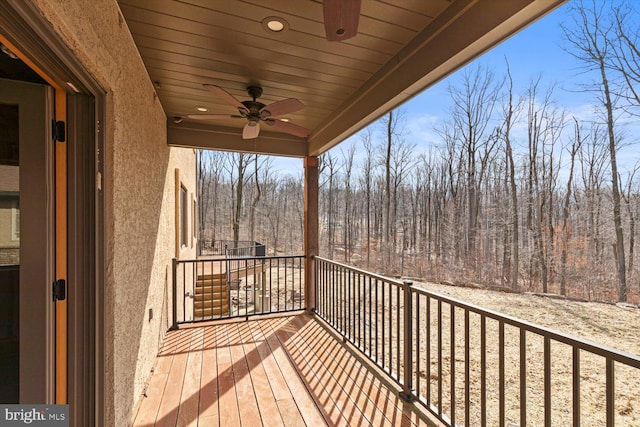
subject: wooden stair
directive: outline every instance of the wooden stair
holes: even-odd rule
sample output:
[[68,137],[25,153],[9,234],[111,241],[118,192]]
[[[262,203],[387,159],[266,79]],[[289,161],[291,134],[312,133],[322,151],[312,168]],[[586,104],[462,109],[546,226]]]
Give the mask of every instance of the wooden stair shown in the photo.
[[201,318],[220,316],[229,316],[229,302],[227,288],[227,280],[225,272],[217,274],[208,274],[198,275],[196,282],[194,301],[194,317]]

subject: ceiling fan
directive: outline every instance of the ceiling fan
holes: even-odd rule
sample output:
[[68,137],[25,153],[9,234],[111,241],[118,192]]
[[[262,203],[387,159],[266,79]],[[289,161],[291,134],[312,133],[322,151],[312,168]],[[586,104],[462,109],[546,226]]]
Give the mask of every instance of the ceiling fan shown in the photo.
[[324,21],[326,37],[328,41],[341,41],[353,37],[357,34],[360,11],[361,0],[323,0],[323,5]]
[[232,95],[217,85],[206,84],[202,85],[219,98],[224,100],[232,106],[238,109],[239,115],[225,114],[207,114],[187,115],[188,118],[200,120],[211,120],[237,118],[244,118],[248,121],[243,128],[242,139],[253,139],[258,137],[260,130],[260,121],[272,127],[273,130],[290,134],[301,137],[307,137],[310,131],[303,127],[289,122],[278,117],[298,111],[304,108],[304,104],[295,98],[289,98],[266,105],[255,100],[261,96],[263,91],[261,87],[257,86],[248,86],[247,91],[253,100],[240,101]]

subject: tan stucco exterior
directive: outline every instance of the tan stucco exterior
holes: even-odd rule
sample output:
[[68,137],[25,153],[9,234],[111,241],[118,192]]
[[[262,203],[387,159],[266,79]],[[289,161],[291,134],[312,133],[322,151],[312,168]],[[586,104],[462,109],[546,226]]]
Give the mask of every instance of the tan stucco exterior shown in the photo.
[[[126,426],[134,407],[141,394],[154,363],[160,341],[167,328],[170,303],[171,260],[175,255],[175,202],[175,170],[179,168],[182,184],[195,194],[195,152],[191,149],[168,148],[166,137],[166,117],[115,0],[33,0],[35,5],[106,93],[106,121],[101,126],[106,138],[104,189],[106,210],[105,217],[105,361],[105,425]],[[195,258],[195,244],[179,251],[182,258]]]

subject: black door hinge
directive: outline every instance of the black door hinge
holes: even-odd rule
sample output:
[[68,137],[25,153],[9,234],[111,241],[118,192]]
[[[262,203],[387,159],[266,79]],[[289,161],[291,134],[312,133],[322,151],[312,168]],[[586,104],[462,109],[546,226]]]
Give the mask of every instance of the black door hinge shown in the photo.
[[52,123],[52,135],[55,142],[65,142],[66,138],[66,134],[65,123],[64,121],[57,121],[53,120]]
[[56,280],[53,284],[53,301],[64,300],[66,299],[66,281],[63,279],[58,279],[60,280]]

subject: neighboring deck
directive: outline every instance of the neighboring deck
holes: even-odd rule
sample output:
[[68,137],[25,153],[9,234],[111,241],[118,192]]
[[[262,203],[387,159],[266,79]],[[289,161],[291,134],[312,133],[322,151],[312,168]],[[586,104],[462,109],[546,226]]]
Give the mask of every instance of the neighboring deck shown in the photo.
[[134,426],[260,426],[310,426],[333,425],[356,426],[374,425],[405,426],[428,426],[398,395],[399,388],[382,381],[338,340],[309,314],[266,319],[188,327],[168,333],[146,392],[134,420]]

